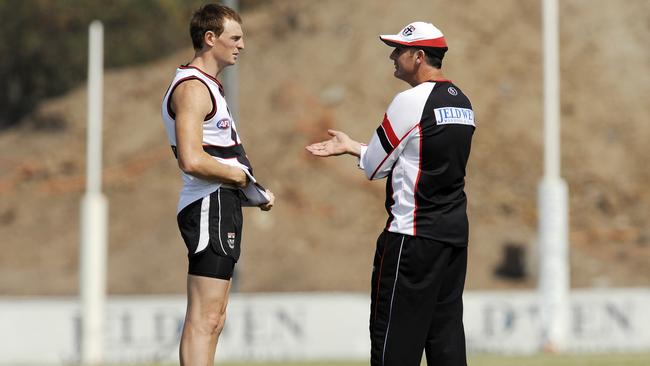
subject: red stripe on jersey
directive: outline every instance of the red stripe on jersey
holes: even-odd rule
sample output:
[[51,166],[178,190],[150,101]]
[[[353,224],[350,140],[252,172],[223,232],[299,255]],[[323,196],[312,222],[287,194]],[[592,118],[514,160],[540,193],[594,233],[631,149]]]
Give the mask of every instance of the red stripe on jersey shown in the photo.
[[422,148],[423,142],[422,129],[420,125],[418,125],[420,135],[419,148],[419,152],[418,173],[414,185],[414,201],[413,224],[413,236],[416,236],[416,220],[418,208],[417,191],[422,169]]
[[390,143],[393,147],[394,148],[398,145],[400,141],[395,134],[394,130],[393,130],[389,120],[388,119],[387,114],[385,114],[384,117],[383,121],[381,125],[386,134],[387,137]]
[[[388,153],[377,167],[370,177],[371,181],[373,179],[375,175],[389,156],[391,155],[393,151],[392,151]],[[419,123],[412,128],[400,139],[394,147],[393,150],[400,144],[402,140],[411,133],[411,131],[417,127],[419,127]]]

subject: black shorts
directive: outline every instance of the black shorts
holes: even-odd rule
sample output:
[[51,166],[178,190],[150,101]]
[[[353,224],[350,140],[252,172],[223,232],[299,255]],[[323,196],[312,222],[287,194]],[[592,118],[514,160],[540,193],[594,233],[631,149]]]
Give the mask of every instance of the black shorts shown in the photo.
[[218,278],[227,280],[231,278],[235,263],[239,260],[242,228],[243,226],[240,191],[222,187],[209,195],[192,203],[181,210],[177,217],[178,226],[188,251],[189,265],[188,274]]
[[428,365],[455,366],[466,366],[466,355],[464,329],[462,320],[463,310],[462,296],[464,288],[467,260],[467,248],[452,246],[432,240],[384,231],[378,238],[372,277],[372,292],[370,322],[371,350],[371,366],[419,366],[424,349]]

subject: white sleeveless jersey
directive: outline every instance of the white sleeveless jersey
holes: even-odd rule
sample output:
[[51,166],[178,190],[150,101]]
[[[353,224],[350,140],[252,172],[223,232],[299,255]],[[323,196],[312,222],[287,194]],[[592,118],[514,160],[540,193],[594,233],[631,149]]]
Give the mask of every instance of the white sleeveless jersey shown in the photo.
[[[181,66],[176,70],[176,74],[164,97],[162,105],[162,118],[166,128],[168,140],[176,157],[175,114],[171,107],[171,96],[178,85],[186,80],[199,80],[209,89],[213,107],[209,114],[205,116],[203,123],[203,147],[205,151],[216,159],[223,161],[234,159],[250,168],[250,165],[236,130],[235,122],[231,115],[224,97],[222,86],[217,79],[192,66]],[[223,184],[216,181],[210,181],[198,178],[182,172],[183,185],[177,208],[177,213],[189,204],[210,194],[218,189]]]

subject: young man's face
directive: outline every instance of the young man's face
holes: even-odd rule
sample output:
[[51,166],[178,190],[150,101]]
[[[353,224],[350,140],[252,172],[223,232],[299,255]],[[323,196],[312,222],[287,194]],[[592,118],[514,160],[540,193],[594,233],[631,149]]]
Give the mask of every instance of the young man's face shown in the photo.
[[214,44],[213,51],[219,63],[226,65],[234,65],[237,61],[240,51],[244,49],[243,32],[240,24],[234,20],[226,18],[224,21],[224,29],[220,36],[215,40]]
[[414,49],[409,47],[396,47],[390,55],[389,59],[393,60],[395,68],[394,75],[395,77],[408,82],[412,77],[415,73],[416,69],[415,58],[416,60]]

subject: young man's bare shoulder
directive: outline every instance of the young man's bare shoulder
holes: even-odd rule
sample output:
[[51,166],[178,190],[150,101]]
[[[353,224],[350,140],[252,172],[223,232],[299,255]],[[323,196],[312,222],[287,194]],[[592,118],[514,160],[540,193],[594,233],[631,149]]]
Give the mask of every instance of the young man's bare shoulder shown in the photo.
[[175,99],[182,98],[180,99],[189,98],[200,98],[204,97],[210,99],[210,93],[208,87],[205,85],[206,84],[198,79],[191,79],[182,82],[176,86],[172,96]]
[[206,110],[206,115],[212,108],[212,99],[208,87],[201,81],[197,79],[190,79],[178,84],[173,92],[171,100],[172,108],[176,113],[186,108],[189,108],[202,110]]

